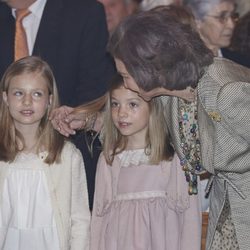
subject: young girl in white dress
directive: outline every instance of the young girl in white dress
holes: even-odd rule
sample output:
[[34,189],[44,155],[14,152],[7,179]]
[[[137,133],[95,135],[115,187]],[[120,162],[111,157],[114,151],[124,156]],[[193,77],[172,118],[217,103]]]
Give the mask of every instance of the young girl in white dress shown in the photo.
[[58,96],[56,86],[52,72],[47,63],[36,57],[27,57],[11,64],[5,73],[1,82],[0,123],[0,250],[83,250],[89,248],[89,231],[90,215],[88,207],[88,199],[84,165],[80,152],[69,142],[65,142],[62,136],[53,129],[47,118],[51,110],[58,106]]
[[160,99],[154,98],[149,103],[145,101],[134,92],[124,87],[120,75],[111,86],[104,116],[103,139],[103,151],[99,159],[97,168],[95,192],[91,226],[91,250],[199,250],[201,234],[201,210],[197,196],[188,196],[188,185],[186,181],[177,156],[169,143],[168,135],[164,124],[163,109]]

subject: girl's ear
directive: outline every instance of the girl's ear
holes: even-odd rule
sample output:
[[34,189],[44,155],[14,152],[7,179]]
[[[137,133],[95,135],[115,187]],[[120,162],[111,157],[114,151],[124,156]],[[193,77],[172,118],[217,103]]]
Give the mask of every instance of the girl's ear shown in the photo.
[[7,106],[9,106],[8,101],[7,94],[5,90],[2,95],[4,101]]

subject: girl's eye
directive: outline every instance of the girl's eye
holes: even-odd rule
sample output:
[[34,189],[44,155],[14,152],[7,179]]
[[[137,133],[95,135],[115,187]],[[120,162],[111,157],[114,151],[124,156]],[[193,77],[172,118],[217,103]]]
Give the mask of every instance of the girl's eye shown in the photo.
[[41,97],[43,94],[40,92],[34,92],[33,95],[35,97]]
[[118,107],[119,104],[117,102],[113,101],[111,101],[111,107],[113,108]]
[[132,102],[128,105],[130,105],[130,107],[134,108],[138,106],[138,104],[134,102]]
[[15,90],[14,95],[20,97],[18,96],[22,96],[22,92],[20,91],[16,91]]

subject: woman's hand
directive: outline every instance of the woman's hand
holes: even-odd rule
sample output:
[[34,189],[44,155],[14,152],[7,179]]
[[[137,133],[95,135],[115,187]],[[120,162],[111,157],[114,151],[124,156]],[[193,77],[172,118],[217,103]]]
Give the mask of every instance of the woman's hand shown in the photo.
[[[55,129],[63,135],[67,137],[71,135],[75,134],[75,129],[78,127],[71,127],[71,123],[69,122],[68,115],[72,113],[74,110],[75,109],[67,106],[61,106],[61,107],[54,109],[51,113],[49,117],[49,119],[51,122],[54,128]],[[69,117],[72,119],[73,119],[73,117]]]
[[[53,110],[49,118],[54,128],[63,135],[67,137],[76,133],[76,130],[85,129],[83,128],[90,129],[95,129],[99,131],[101,129],[95,124],[97,116],[98,118],[100,117],[96,113],[92,114],[87,113],[87,111],[80,107],[81,108],[74,108],[66,106],[62,106],[58,108]],[[99,121],[101,119],[98,119],[98,123]]]
[[50,115],[49,118],[54,128],[63,135],[67,137],[76,133],[76,130],[84,129],[89,130],[94,130],[98,132],[101,130],[103,123],[102,115],[102,111],[106,103],[108,97],[107,93],[97,99],[85,104],[79,106],[75,108],[70,107],[66,106],[62,106],[53,110]]

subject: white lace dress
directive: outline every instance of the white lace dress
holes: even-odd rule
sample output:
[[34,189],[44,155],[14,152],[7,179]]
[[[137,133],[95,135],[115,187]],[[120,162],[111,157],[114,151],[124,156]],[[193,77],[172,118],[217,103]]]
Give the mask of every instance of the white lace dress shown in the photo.
[[49,192],[44,168],[38,166],[41,166],[39,157],[33,154],[25,154],[21,153],[17,158],[14,163],[10,164],[8,168],[6,177],[3,183],[3,191],[1,195],[0,212],[0,250],[59,250],[59,241]]

